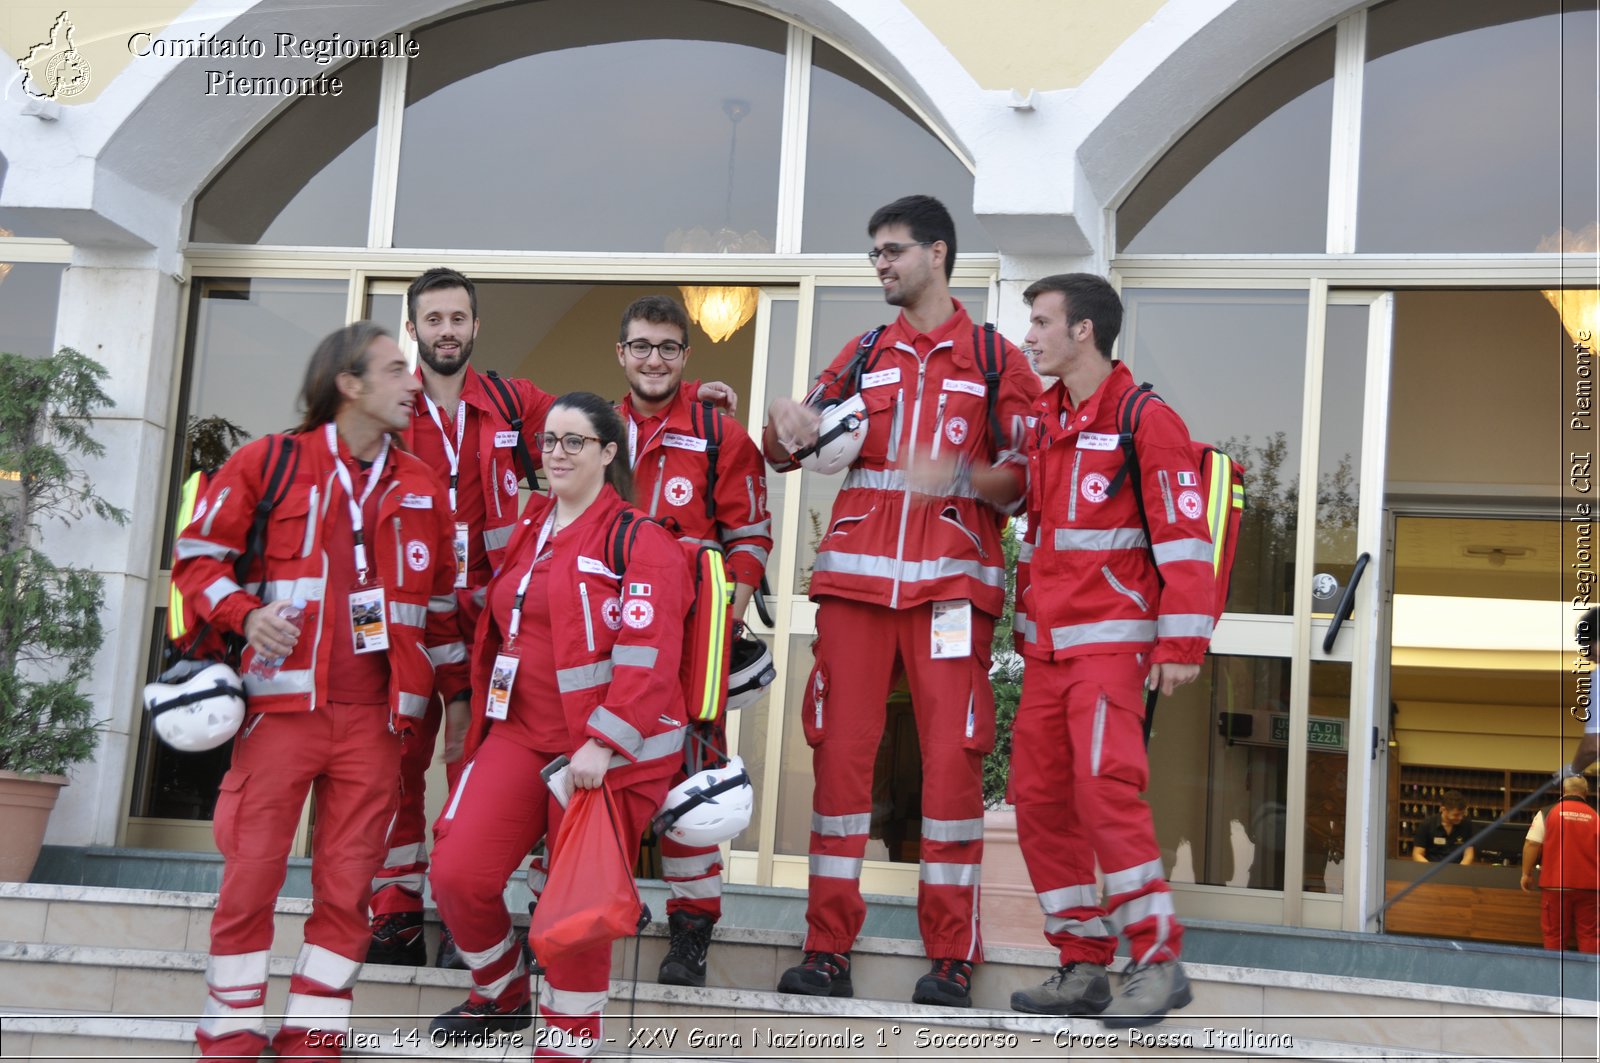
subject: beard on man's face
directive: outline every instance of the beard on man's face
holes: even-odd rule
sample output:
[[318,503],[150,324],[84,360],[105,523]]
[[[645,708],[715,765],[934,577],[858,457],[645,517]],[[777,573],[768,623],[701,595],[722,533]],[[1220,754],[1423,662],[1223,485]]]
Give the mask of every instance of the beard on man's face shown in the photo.
[[473,340],[460,341],[459,349],[455,356],[450,358],[440,358],[436,353],[434,346],[423,343],[419,338],[418,343],[419,357],[430,369],[442,376],[452,376],[460,372],[469,361],[473,350]]

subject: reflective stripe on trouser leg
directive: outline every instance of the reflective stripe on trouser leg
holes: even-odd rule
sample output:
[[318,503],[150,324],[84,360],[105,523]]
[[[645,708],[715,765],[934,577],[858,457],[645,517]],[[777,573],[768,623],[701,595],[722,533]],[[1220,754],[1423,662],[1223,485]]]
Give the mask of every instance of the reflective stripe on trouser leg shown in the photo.
[[426,713],[415,722],[415,730],[402,737],[398,803],[387,834],[388,855],[383,867],[373,879],[371,908],[374,915],[407,912],[421,913],[425,877],[428,866],[425,777],[432,759],[443,714],[439,698],[430,699]]
[[[544,1028],[533,1058],[551,1058],[586,1059],[595,1055],[602,1040],[602,1015],[608,996],[606,988],[585,991],[560,989],[548,978],[539,988],[538,1013]],[[592,977],[580,981],[590,982]]]
[[1176,918],[1170,891],[1163,874],[1163,865],[1159,858],[1124,870],[1105,873],[1106,907],[1110,922],[1128,938],[1132,955],[1136,963],[1164,962],[1178,958],[1182,929]]
[[[312,944],[302,945],[292,976],[281,1028],[273,1040],[274,1051],[283,1058],[305,1057],[323,1059],[329,1058],[328,1034],[347,1034],[350,1026],[353,988],[362,966],[361,962]],[[316,1030],[319,1036],[309,1037]]]
[[245,954],[210,957],[205,975],[208,993],[196,1030],[196,1039],[205,1055],[217,1057],[232,1055],[256,1056],[267,1042],[265,1020],[265,1000],[267,988],[269,952],[262,951]]
[[666,905],[667,914],[682,911],[710,917],[714,922],[721,916],[721,876],[722,868],[720,846],[692,848],[664,837],[661,842],[662,876],[672,892]]

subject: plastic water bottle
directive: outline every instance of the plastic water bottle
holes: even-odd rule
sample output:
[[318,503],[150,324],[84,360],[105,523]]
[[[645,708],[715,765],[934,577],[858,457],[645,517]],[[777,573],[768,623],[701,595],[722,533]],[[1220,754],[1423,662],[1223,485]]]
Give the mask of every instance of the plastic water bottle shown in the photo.
[[[285,659],[284,657],[266,657],[257,653],[247,674],[259,679],[268,680],[276,678]],[[288,607],[277,612],[279,617],[292,623],[298,631],[303,623],[306,600],[296,596]]]

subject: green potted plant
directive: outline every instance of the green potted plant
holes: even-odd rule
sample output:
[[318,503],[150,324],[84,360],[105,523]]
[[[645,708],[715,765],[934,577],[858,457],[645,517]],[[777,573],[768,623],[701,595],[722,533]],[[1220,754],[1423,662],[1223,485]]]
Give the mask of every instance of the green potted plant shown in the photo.
[[94,755],[100,725],[93,702],[79,691],[103,642],[103,580],[94,571],[57,564],[39,547],[46,523],[70,524],[87,515],[124,524],[128,515],[99,496],[74,458],[99,456],[105,449],[92,435],[92,413],[111,404],[101,385],[107,373],[96,361],[65,347],[52,357],[36,358],[0,353],[0,807],[5,813],[6,830],[0,832],[0,880],[26,880],[36,862],[47,818],[70,768]]

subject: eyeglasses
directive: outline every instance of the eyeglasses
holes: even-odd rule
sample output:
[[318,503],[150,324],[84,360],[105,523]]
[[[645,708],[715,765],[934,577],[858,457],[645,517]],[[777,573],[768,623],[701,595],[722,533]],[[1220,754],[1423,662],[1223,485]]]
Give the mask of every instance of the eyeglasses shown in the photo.
[[931,246],[934,241],[918,241],[911,244],[888,243],[882,246],[868,251],[866,255],[870,263],[876,266],[880,258],[891,264],[897,261],[910,248],[918,246]]
[[577,455],[581,453],[586,443],[592,441],[598,444],[602,441],[597,437],[571,433],[560,436],[546,431],[535,436],[535,441],[542,453],[551,453],[559,442],[562,448],[568,455]]
[[677,360],[686,349],[685,345],[674,341],[666,341],[661,343],[653,344],[641,339],[635,339],[622,344],[633,357],[641,361],[648,359],[653,351],[659,351],[661,358],[665,361],[669,362]]

